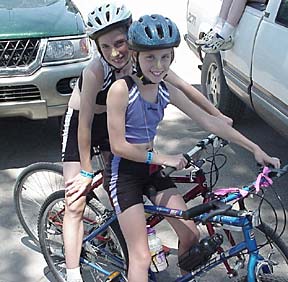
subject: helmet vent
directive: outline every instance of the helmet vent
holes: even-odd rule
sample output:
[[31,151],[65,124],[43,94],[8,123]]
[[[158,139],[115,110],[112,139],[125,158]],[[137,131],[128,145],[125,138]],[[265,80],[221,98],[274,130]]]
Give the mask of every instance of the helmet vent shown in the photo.
[[108,23],[110,19],[110,14],[108,10],[106,13],[106,18]]
[[170,37],[172,37],[172,26],[170,25],[168,26],[169,32]]
[[145,27],[145,32],[147,36],[151,39],[152,39],[152,35],[151,31],[149,27]]
[[161,26],[157,26],[156,29],[157,27],[157,32],[160,39],[162,39],[164,36],[163,30]]
[[100,19],[98,18],[100,17],[95,17],[95,21],[100,25],[102,24]]

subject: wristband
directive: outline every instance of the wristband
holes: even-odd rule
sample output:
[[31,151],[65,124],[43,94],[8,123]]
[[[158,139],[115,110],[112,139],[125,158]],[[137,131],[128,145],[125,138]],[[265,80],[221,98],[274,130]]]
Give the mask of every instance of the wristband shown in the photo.
[[82,169],[80,171],[81,176],[92,179],[94,178],[94,173],[88,172]]
[[152,162],[153,156],[153,152],[149,151],[148,151],[146,156],[146,160],[145,163],[147,164],[151,164]]

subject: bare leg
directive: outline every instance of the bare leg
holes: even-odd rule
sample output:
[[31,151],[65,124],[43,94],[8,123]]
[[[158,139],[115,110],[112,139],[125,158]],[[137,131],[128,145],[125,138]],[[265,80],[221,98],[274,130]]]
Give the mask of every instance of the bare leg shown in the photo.
[[[223,0],[220,11],[219,16],[219,17],[225,21],[226,21],[229,13],[230,8],[232,4],[233,0]],[[236,0],[237,3],[238,0]]]
[[233,0],[232,4],[231,5],[230,10],[228,14],[228,16],[226,20],[229,24],[235,27],[236,27],[240,20],[244,11],[246,6],[247,0]]
[[[189,249],[192,245],[198,242],[200,234],[194,222],[190,221],[175,219],[167,217],[167,220],[171,225],[175,231],[179,239],[179,243],[178,254],[179,256]],[[174,208],[178,209],[187,210],[187,207],[182,197],[176,188],[171,188],[158,193],[154,200],[152,198],[156,205],[162,205],[170,208]]]
[[233,33],[235,29],[235,28],[239,22],[245,8],[247,0],[233,0],[233,1],[230,8],[227,19],[222,28],[218,33],[221,37],[227,40]]
[[[75,202],[71,206],[65,205],[65,212],[63,222],[63,233],[65,252],[66,267],[68,270],[68,274],[73,273],[73,277],[77,276],[81,278],[80,274],[79,263],[82,245],[83,236],[84,232],[83,219],[82,221],[83,214],[86,204],[86,196],[82,196]],[[63,162],[63,170],[64,178],[65,182],[72,179],[79,174],[80,168],[80,162]],[[108,160],[109,152],[103,152],[104,160],[105,164]],[[67,204],[67,197],[66,202]]]
[[[65,251],[66,269],[74,269],[79,267],[79,262],[82,243],[83,235],[83,226],[82,217],[86,202],[85,199],[85,195],[78,200],[70,206],[66,205],[64,217],[63,222],[63,235]],[[63,162],[63,170],[65,182],[71,179],[79,174],[80,168],[80,162]],[[80,276],[80,270],[79,273]]]
[[144,214],[143,204],[138,204],[131,207],[126,210],[118,216],[119,223],[126,242],[128,248],[129,258],[128,281],[131,282],[148,282],[148,270],[150,265],[151,259],[147,238],[146,221]]

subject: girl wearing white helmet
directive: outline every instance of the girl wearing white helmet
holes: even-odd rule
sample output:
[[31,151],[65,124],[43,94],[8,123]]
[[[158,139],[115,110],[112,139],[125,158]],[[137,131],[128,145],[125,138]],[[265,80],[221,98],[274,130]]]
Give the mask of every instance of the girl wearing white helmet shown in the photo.
[[[220,119],[208,114],[193,103],[180,91],[169,83],[162,81],[168,72],[174,55],[173,48],[178,46],[180,42],[180,35],[176,25],[170,20],[160,15],[145,15],[131,25],[128,34],[128,44],[133,51],[132,55],[137,67],[137,74],[126,76],[114,83],[110,88],[107,99],[107,113],[110,144],[112,153],[106,166],[104,186],[109,194],[128,248],[129,257],[128,282],[148,282],[148,271],[151,261],[147,240],[146,223],[143,206],[143,196],[146,187],[153,186],[156,190],[156,194],[151,200],[157,205],[186,210],[186,204],[170,178],[163,178],[151,173],[152,167],[163,165],[183,169],[188,162],[182,154],[172,155],[153,152],[153,142],[158,124],[162,120],[165,107],[170,103],[176,106],[206,130],[240,145],[253,153],[258,163],[269,164],[279,167],[280,161],[269,156],[256,145]],[[182,254],[190,248],[192,244],[197,242],[199,238],[199,232],[195,224],[191,221],[167,218],[179,238],[178,256]]]
[[[115,80],[132,73],[132,64],[130,58],[130,53],[127,43],[127,31],[131,21],[131,12],[123,5],[108,3],[98,7],[88,15],[88,32],[91,39],[95,40],[100,55],[94,58],[92,62],[84,69],[73,92],[68,105],[68,109],[63,120],[63,134],[62,151],[63,171],[66,184],[66,207],[64,219],[64,240],[68,281],[72,281],[71,277],[76,277],[80,281],[79,259],[83,234],[82,214],[85,207],[85,195],[91,186],[92,180],[91,174],[92,170],[91,157],[93,153],[92,146],[99,146],[105,157],[110,150],[107,127],[106,112],[106,96],[111,85]],[[228,123],[232,124],[232,120],[222,114],[198,91],[192,86],[181,79],[170,70],[165,79],[187,94],[189,98],[209,113],[223,119]]]
[[[106,98],[108,90],[113,82],[124,75],[130,74],[132,69],[129,51],[127,47],[127,32],[132,20],[131,12],[123,5],[118,5],[111,3],[107,3],[98,7],[88,15],[88,33],[91,39],[95,40],[100,55],[94,58],[91,62],[83,71],[73,91],[72,95],[68,104],[68,108],[63,119],[62,159],[65,182],[74,181],[79,181],[86,189],[90,187],[92,179],[79,175],[80,170],[92,171],[91,162],[91,158],[93,153],[92,147],[99,146],[101,150],[104,154],[110,151],[107,128],[106,109]],[[66,194],[66,206],[64,218],[63,234],[64,238],[66,266],[67,270],[67,282],[82,282],[79,265],[79,261],[83,234],[83,229],[82,214],[85,207],[86,191],[82,191],[80,197],[75,200],[75,189],[70,189]],[[78,148],[78,135],[81,139],[80,148]]]

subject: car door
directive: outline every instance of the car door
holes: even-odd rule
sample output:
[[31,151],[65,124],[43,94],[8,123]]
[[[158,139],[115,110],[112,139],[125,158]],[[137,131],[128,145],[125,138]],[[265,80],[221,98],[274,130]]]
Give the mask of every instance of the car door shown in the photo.
[[288,71],[288,0],[269,0],[265,14],[258,31],[253,54],[252,69],[252,78],[253,82],[251,92],[252,101],[255,111],[274,127],[285,135],[287,134],[288,122],[288,81],[287,77]]
[[257,32],[262,20],[265,10],[247,5],[247,6],[235,31],[234,38],[234,45],[232,49],[221,53],[224,74],[228,85],[230,89],[249,105],[251,104],[250,93],[250,89],[252,81],[251,77],[252,75],[252,66],[251,64],[253,53],[255,39]]

